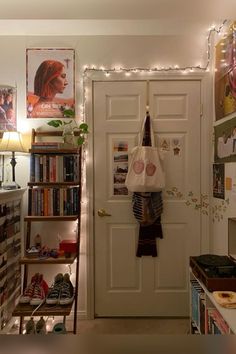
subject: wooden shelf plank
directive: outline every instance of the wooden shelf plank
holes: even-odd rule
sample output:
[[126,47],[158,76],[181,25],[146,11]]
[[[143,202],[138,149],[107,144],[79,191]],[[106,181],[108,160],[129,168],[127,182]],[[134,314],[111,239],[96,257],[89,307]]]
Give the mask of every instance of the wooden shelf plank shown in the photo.
[[79,186],[79,181],[75,182],[28,182],[28,186],[58,186],[56,185],[65,186]]
[[[72,303],[68,305],[57,305],[59,304],[53,305],[49,305],[45,303],[34,313],[34,316],[67,316],[70,314],[72,307],[73,303]],[[14,316],[31,316],[32,313],[36,307],[37,306],[32,306],[29,304],[18,304],[14,310],[12,314]]]
[[40,148],[36,149],[36,148],[34,149],[29,149],[29,153],[34,154],[78,154],[80,150],[81,149],[76,148],[70,149],[71,148],[64,149],[54,148],[56,149],[48,148],[44,148],[46,149]]
[[45,258],[37,258],[39,257],[31,258],[26,256],[20,259],[20,264],[73,264],[73,263],[76,258],[76,254],[74,254],[70,256],[72,257],[65,257],[51,258],[53,257]]
[[78,219],[78,215],[72,215],[68,216],[25,216],[24,219],[26,221],[37,221],[41,222],[56,221],[74,221]]

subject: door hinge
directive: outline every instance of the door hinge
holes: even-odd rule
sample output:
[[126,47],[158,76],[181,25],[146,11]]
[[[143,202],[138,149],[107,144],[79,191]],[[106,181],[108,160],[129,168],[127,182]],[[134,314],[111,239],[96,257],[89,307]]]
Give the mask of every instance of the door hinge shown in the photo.
[[204,116],[203,115],[203,104],[201,102],[200,107],[200,117]]

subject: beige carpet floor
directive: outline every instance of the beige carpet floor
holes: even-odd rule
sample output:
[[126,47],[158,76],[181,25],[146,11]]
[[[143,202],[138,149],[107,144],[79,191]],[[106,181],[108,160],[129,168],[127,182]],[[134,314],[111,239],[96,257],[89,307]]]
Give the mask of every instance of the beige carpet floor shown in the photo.
[[152,334],[161,335],[165,334],[172,335],[176,334],[179,335],[184,334],[188,334],[190,326],[188,318],[183,318],[179,319],[175,318],[168,319],[158,318],[118,318],[120,319],[108,318],[104,319],[98,318],[100,319],[88,320],[78,320],[77,332],[83,334],[87,333],[100,334],[117,334],[121,335],[126,334]]

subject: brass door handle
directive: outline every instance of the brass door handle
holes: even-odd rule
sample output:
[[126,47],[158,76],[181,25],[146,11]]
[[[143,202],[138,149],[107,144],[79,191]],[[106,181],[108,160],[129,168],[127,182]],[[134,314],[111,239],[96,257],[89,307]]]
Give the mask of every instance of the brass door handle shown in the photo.
[[111,214],[108,214],[105,209],[99,209],[97,213],[98,213],[98,216],[103,217],[107,216],[111,216]]

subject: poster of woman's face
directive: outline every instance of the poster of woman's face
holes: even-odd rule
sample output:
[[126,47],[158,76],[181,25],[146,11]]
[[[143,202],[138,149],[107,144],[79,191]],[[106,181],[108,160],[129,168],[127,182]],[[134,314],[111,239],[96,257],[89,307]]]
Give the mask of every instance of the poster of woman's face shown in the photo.
[[7,86],[0,86],[0,131],[15,131],[16,129],[16,89],[15,87]]
[[27,101],[27,118],[62,118],[68,116],[68,111],[70,116],[71,117],[75,117],[75,81],[74,77],[75,67],[75,53],[74,49],[54,49],[31,48],[26,50],[26,62],[27,72],[26,79]]

